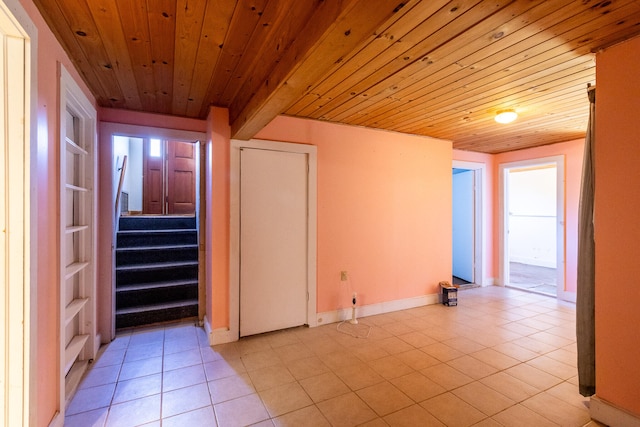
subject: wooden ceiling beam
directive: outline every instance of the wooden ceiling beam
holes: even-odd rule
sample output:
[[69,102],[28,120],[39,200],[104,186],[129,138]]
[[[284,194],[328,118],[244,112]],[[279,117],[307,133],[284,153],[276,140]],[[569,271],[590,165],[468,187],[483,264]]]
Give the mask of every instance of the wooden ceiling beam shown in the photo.
[[[227,86],[232,79],[233,73],[244,55],[246,50],[251,44],[251,38],[260,22],[267,4],[268,0],[259,0],[251,1],[244,0],[238,1],[230,21],[226,37],[219,47],[219,54],[216,65],[205,94],[205,101],[211,101],[218,106],[229,106],[229,104],[222,101],[222,96]],[[204,118],[208,112],[210,102],[204,102],[200,114]]]
[[314,11],[322,0],[280,0],[269,2],[265,8],[251,38],[226,87],[220,98],[223,105],[230,105],[232,101],[240,105],[248,101],[259,84],[280,60],[288,48],[305,28]]
[[232,138],[249,139],[279,114],[284,111],[297,100],[329,71],[333,65],[356,48],[386,21],[410,1],[401,2],[397,0],[379,0],[373,8],[369,0],[323,1],[316,10],[303,33],[296,39],[247,103],[243,105],[232,104],[230,108]]

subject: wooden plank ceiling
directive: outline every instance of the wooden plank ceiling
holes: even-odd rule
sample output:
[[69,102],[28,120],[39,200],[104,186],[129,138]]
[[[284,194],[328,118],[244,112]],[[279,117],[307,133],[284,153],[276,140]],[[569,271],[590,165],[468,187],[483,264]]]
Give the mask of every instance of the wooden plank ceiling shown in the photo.
[[[53,0],[33,0],[102,106],[190,117],[205,118],[211,105],[229,108],[233,138],[248,139],[279,114],[390,130],[451,140],[454,148],[490,153],[509,151],[584,137],[588,117],[587,84],[595,84],[594,52],[640,33],[640,5],[637,0],[421,0]],[[515,109],[520,117],[512,124],[498,125],[493,119],[498,110]]]

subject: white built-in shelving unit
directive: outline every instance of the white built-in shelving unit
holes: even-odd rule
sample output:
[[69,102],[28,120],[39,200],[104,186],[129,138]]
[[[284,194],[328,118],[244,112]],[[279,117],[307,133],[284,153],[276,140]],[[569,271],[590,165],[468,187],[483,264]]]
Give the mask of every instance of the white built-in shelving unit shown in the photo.
[[64,407],[77,386],[89,362],[95,357],[99,341],[96,330],[96,216],[95,172],[96,160],[95,148],[96,142],[96,111],[65,70],[61,66],[60,81],[61,100],[60,147],[60,293],[60,335],[61,365],[60,412],[64,415]]

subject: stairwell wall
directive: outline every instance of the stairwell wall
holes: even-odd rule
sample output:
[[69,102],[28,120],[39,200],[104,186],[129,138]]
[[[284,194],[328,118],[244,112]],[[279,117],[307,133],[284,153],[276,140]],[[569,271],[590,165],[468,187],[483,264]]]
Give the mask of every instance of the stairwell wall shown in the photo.
[[212,329],[229,328],[229,248],[230,194],[230,130],[228,110],[224,108],[212,107],[209,113],[207,123],[207,138],[205,154],[206,204],[206,286],[207,297],[206,308],[206,317]]

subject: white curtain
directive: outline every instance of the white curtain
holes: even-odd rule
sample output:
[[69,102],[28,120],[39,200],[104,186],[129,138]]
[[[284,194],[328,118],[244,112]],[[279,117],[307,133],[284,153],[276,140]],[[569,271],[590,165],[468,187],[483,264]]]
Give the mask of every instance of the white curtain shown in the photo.
[[595,301],[595,252],[594,229],[594,196],[595,174],[594,164],[595,132],[595,87],[589,87],[587,92],[590,104],[590,112],[588,126],[585,141],[581,190],[578,224],[578,255],[576,324],[578,359],[579,391],[584,396],[590,396],[595,394]]

